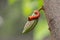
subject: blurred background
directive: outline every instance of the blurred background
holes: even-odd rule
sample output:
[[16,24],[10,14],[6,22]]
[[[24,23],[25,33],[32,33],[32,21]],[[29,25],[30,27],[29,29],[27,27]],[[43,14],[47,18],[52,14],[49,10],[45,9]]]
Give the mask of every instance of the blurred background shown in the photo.
[[[43,18],[46,16],[45,16],[43,11],[40,12],[42,13],[43,16],[41,20],[43,20],[43,23],[42,23],[42,21],[41,22],[39,21],[38,25],[36,26],[36,28],[34,29],[34,31],[32,31],[26,34],[23,34],[21,33],[23,29],[24,26],[27,20],[27,18],[28,16],[31,15],[34,10],[38,9],[44,5],[43,0],[0,0],[0,40],[42,40],[43,38],[46,37],[47,35],[49,35],[49,31],[48,31],[48,24],[47,24],[47,20]],[[44,25],[45,27],[42,26],[43,23],[44,23]],[[38,29],[39,27],[40,29]],[[43,28],[44,30],[42,30]],[[37,26],[39,26],[37,27]],[[40,30],[38,31],[38,30]],[[45,21],[44,21],[45,20]],[[44,22],[45,22],[45,23]],[[45,25],[46,24],[46,25]],[[42,26],[42,27],[41,26]],[[38,29],[38,30],[37,29]]]

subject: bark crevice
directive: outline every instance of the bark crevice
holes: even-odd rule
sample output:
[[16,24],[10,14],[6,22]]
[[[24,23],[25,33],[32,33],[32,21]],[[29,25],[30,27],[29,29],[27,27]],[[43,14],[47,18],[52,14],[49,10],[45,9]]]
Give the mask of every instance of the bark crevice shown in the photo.
[[60,40],[60,0],[44,0],[45,5],[44,3],[45,14],[46,14],[49,25],[49,26],[51,33],[51,37],[46,40]]

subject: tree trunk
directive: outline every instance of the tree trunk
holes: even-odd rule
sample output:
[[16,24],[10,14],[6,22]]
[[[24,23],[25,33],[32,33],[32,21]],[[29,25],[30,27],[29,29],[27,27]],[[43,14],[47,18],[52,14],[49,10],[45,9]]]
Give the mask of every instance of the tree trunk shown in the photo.
[[46,14],[48,21],[50,30],[51,34],[51,35],[50,39],[49,38],[45,40],[48,40],[60,40],[60,0],[44,0],[45,5],[44,3],[45,13]]

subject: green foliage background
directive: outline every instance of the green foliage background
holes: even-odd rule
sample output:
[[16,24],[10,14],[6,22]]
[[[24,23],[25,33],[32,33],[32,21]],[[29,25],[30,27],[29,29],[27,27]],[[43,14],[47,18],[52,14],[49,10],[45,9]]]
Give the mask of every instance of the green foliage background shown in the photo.
[[[48,26],[46,17],[45,16],[44,11],[42,10],[40,11],[41,15],[40,19],[39,19],[38,23],[34,29],[32,33],[32,31],[29,33],[22,35],[24,34],[21,34],[22,31],[25,24],[27,20],[27,17],[32,14],[33,11],[38,9],[42,7],[44,4],[44,0],[8,0],[7,2],[7,6],[2,13],[3,13],[4,23],[0,32],[2,36],[2,37],[7,36],[17,36],[15,37],[21,36],[22,37],[21,40],[25,40],[23,39],[30,40],[28,39],[27,38],[28,37],[32,40],[32,39],[35,40],[41,40],[46,36],[49,34]],[[25,37],[26,37],[26,38],[25,38]]]

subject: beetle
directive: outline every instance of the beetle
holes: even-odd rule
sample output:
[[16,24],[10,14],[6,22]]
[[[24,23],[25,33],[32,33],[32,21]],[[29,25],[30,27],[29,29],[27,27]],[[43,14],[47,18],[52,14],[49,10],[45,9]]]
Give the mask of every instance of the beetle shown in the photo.
[[28,21],[26,23],[22,32],[22,33],[26,33],[32,30],[36,25],[40,16],[40,12],[39,11],[43,9],[43,7],[38,10],[34,10],[33,14],[31,14],[33,15],[28,17]]

